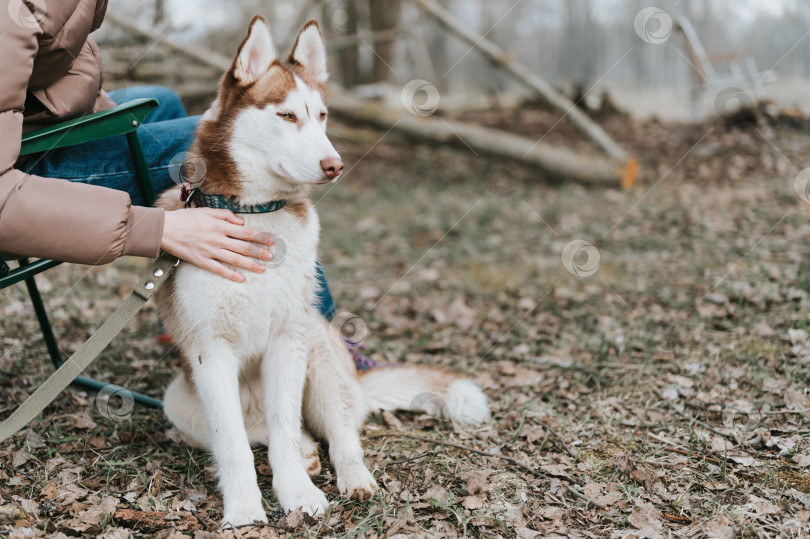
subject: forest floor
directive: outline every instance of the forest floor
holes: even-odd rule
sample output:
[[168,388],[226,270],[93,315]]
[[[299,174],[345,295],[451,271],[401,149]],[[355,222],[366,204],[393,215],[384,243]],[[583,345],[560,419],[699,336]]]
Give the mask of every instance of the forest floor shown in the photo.
[[[264,447],[254,450],[259,480],[272,526],[226,532],[227,536],[444,537],[805,537],[810,531],[810,307],[808,275],[799,271],[810,233],[810,198],[802,185],[810,140],[805,121],[783,117],[757,122],[738,117],[700,125],[669,125],[611,114],[597,119],[642,160],[642,181],[629,191],[590,188],[547,179],[537,172],[456,149],[430,147],[369,131],[367,144],[334,139],[348,166],[342,182],[313,192],[322,223],[321,257],[339,308],[361,316],[369,331],[365,343],[376,358],[391,363],[420,363],[450,367],[479,383],[491,399],[493,420],[474,428],[409,412],[372,415],[362,433],[367,461],[382,489],[370,502],[341,500],[324,453],[322,473],[314,480],[335,504],[323,521],[277,511]],[[163,414],[138,406],[117,421],[100,412],[93,394],[72,388],[59,397],[29,429],[0,445],[0,536],[214,537],[223,511],[210,454],[183,445]],[[73,352],[128,293],[148,262],[131,258],[103,267],[64,265],[38,277],[64,353]],[[17,286],[0,296],[0,418],[5,416],[52,372],[24,287]],[[94,377],[159,397],[179,367],[176,350],[155,343],[155,308],[147,307],[88,371]],[[577,145],[569,128],[538,108],[465,113],[462,119],[508,128],[556,144]]]

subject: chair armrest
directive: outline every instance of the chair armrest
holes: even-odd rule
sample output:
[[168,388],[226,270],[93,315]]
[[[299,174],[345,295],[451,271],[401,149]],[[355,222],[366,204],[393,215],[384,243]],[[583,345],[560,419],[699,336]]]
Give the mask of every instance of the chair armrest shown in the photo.
[[146,117],[160,103],[155,99],[143,98],[130,101],[116,107],[88,115],[24,134],[22,138],[21,156],[96,140],[116,135],[127,134],[137,129]]

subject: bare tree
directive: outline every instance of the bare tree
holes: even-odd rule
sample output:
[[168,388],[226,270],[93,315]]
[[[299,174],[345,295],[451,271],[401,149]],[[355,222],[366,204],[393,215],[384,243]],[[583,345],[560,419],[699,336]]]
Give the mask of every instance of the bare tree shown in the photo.
[[369,0],[370,14],[370,26],[374,37],[374,50],[375,56],[372,71],[372,82],[383,82],[390,79],[396,29],[400,18],[401,9],[400,0]]

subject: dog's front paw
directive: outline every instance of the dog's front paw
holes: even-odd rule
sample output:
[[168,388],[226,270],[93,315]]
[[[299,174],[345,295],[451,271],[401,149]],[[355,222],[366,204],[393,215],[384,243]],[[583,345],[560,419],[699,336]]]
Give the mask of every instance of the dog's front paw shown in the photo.
[[337,474],[337,483],[339,491],[342,495],[350,499],[362,501],[369,500],[377,490],[378,486],[373,476],[362,462],[343,465]]
[[304,512],[314,517],[323,516],[329,503],[324,493],[307,479],[308,484],[299,484],[294,487],[288,488],[276,487],[276,495],[280,505],[286,511],[291,511],[300,508]]
[[222,520],[222,528],[235,528],[239,526],[247,525],[256,522],[268,522],[267,517],[260,503],[258,507],[239,507],[226,511]]

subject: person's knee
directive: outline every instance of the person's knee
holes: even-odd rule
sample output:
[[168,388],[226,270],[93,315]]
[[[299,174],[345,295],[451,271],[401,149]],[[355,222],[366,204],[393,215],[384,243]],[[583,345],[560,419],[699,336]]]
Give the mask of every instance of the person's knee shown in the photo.
[[147,91],[160,101],[161,105],[165,104],[170,105],[182,105],[179,95],[172,89],[160,86],[150,86]]
[[156,99],[159,103],[159,107],[153,111],[153,115],[160,120],[164,120],[185,117],[186,112],[180,97],[176,92],[168,88],[157,86],[150,86],[142,89],[148,96]]

